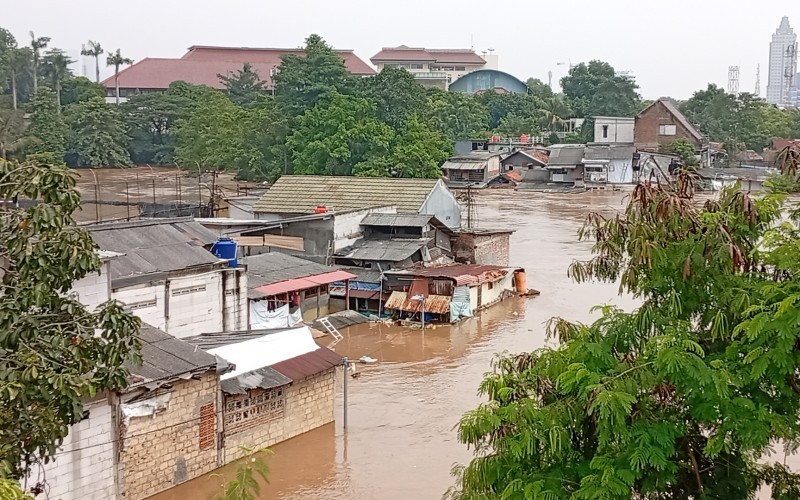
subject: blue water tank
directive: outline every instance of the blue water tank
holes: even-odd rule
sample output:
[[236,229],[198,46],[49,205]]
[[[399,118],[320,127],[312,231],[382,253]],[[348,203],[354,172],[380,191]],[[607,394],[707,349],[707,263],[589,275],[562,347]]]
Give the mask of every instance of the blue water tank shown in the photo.
[[229,237],[221,237],[212,245],[211,252],[217,257],[228,261],[231,268],[235,268],[238,266],[237,257],[237,243]]

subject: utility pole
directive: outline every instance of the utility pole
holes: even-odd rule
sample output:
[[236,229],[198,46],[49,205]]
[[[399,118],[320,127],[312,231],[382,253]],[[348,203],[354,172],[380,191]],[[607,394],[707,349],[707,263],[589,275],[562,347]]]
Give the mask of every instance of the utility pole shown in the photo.
[[342,360],[343,372],[343,429],[346,429],[348,424],[348,397],[347,384],[349,361],[345,356]]

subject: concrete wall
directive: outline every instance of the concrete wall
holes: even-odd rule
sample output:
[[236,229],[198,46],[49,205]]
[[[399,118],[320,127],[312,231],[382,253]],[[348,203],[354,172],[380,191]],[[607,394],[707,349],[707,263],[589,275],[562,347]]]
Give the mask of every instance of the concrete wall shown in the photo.
[[[634,143],[634,118],[616,117],[596,117],[594,129],[594,143]],[[604,135],[604,127],[606,132]]]
[[428,198],[417,213],[435,215],[438,220],[449,227],[454,228],[460,227],[461,223],[461,209],[458,202],[450,190],[445,186],[444,182],[440,180],[431,192]]
[[345,213],[335,215],[333,229],[334,247],[336,251],[343,249],[351,245],[359,238],[363,236],[363,231],[360,225],[365,216],[371,213],[389,213],[393,214],[397,212],[396,207],[391,206],[366,209]]
[[217,467],[216,418],[213,425],[211,442],[201,449],[201,407],[210,404],[215,413],[218,387],[218,377],[212,373],[195,380],[174,382],[167,409],[152,416],[133,417],[121,432],[120,463],[120,489],[123,498],[132,499],[144,498],[211,471]]
[[504,234],[477,235],[469,234],[459,234],[456,241],[454,248],[455,257],[457,262],[478,264],[483,265],[493,265],[508,266],[510,261],[510,234]]
[[608,167],[608,183],[619,184],[632,183],[633,179],[632,159],[627,159],[621,160],[610,160]]
[[[89,411],[88,418],[70,427],[69,432],[58,452],[54,461],[43,466],[44,477],[49,487],[48,498],[66,500],[101,499],[114,498],[116,490],[115,484],[112,406],[104,399],[85,405],[84,409]],[[38,470],[34,468],[33,475],[27,482],[32,485],[37,481]]]
[[[170,277],[166,280],[116,289],[112,291],[112,297],[127,305],[131,311],[145,322],[178,338],[188,337],[202,333],[223,331],[229,326],[235,329],[242,329],[246,327],[247,319],[247,280],[244,271],[226,268],[201,273]],[[237,273],[240,277],[237,283]]]
[[253,449],[258,449],[270,446],[334,421],[335,375],[337,370],[333,368],[327,371],[291,384],[287,390],[283,417],[241,431],[232,435],[226,433],[225,446],[225,464],[244,456],[239,447],[243,446]]
[[500,156],[496,156],[489,158],[487,164],[488,168],[486,169],[487,175],[487,181],[495,177],[500,174],[501,169],[501,165]]
[[76,294],[77,300],[87,307],[88,311],[94,311],[97,306],[109,300],[111,293],[109,273],[110,265],[110,261],[103,261],[100,273],[92,273],[77,281],[73,285],[71,292]]
[[312,321],[320,317],[327,316],[330,312],[329,307],[330,295],[326,292],[313,297],[305,298],[305,292],[301,292],[301,302],[300,304],[302,315],[304,321]]
[[501,300],[506,292],[515,290],[514,279],[514,273],[509,270],[509,273],[499,281],[492,283],[485,283],[481,284],[481,303],[480,307],[487,307]]

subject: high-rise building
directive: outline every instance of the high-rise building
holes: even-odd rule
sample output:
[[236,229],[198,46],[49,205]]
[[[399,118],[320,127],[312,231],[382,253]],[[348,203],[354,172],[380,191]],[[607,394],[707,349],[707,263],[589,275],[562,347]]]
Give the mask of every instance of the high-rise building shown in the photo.
[[791,77],[787,78],[787,72],[793,75],[797,68],[797,36],[790,25],[788,17],[784,16],[781,21],[780,25],[772,37],[770,48],[767,93],[767,101],[772,104],[781,105],[788,104],[792,94],[793,84]]

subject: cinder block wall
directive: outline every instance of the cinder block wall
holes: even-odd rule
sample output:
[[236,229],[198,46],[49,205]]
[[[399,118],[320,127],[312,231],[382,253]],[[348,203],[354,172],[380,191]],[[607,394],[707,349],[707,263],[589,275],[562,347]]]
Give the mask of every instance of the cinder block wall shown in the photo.
[[241,448],[258,449],[270,446],[334,421],[335,375],[337,370],[333,368],[327,371],[307,378],[291,385],[287,392],[284,414],[282,418],[227,436],[225,440],[225,462],[229,463],[243,456]]
[[[216,418],[211,429],[201,429],[201,408],[205,405],[213,405],[213,410],[217,412],[216,397],[218,386],[217,376],[209,374],[198,380],[179,381],[173,384],[168,408],[152,417],[137,417],[131,419],[126,429],[122,429],[120,453],[120,489],[123,497],[129,499],[141,499],[211,471],[217,467]],[[206,438],[202,441],[205,446],[201,448],[201,435]],[[213,436],[209,443],[208,434],[209,430]]]

